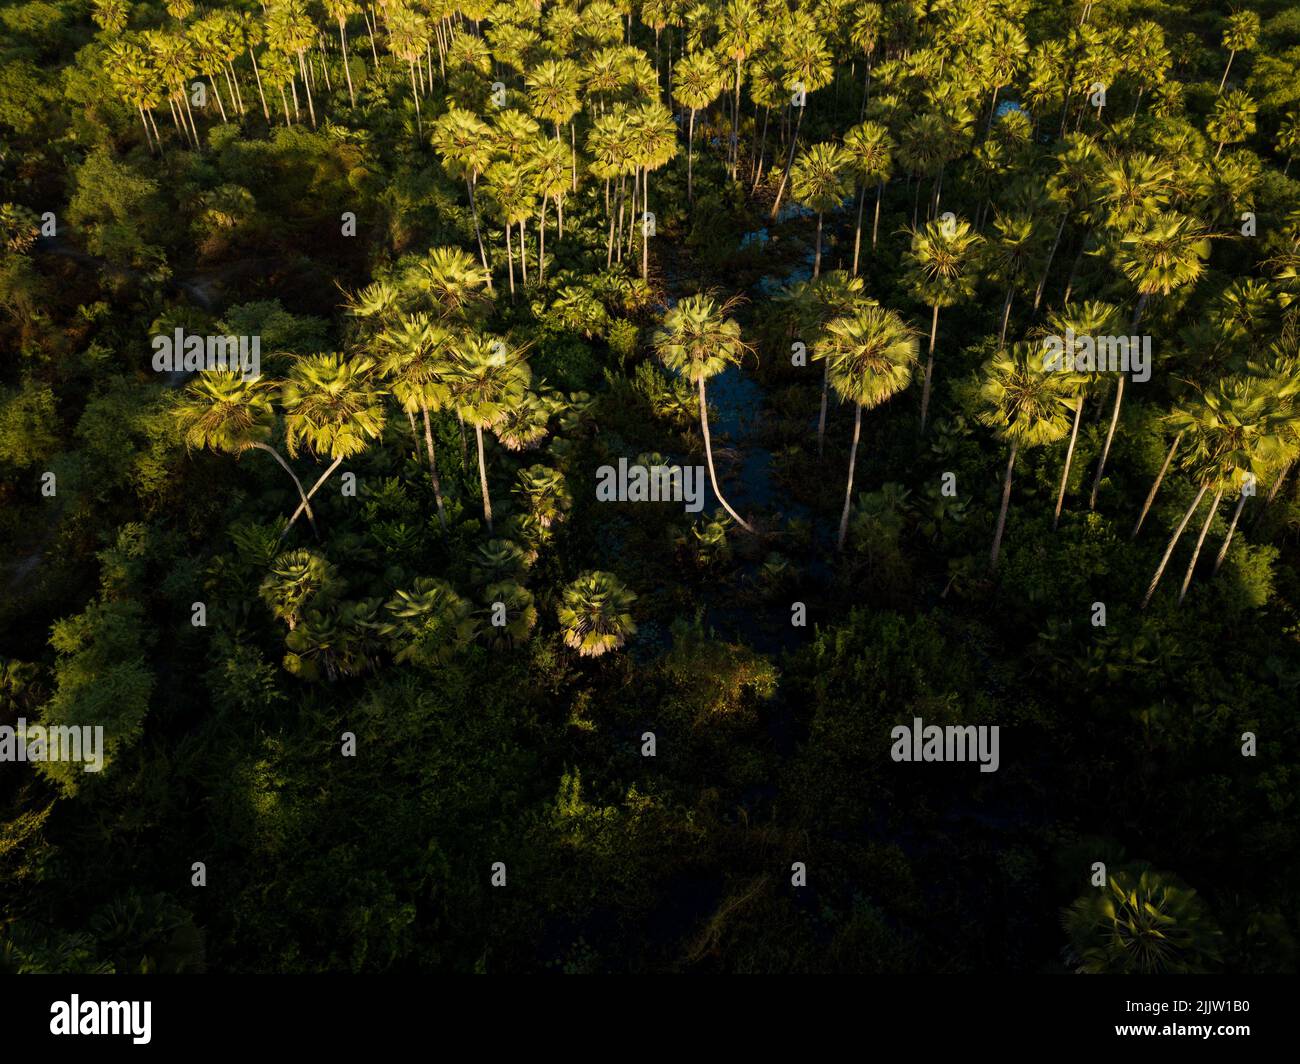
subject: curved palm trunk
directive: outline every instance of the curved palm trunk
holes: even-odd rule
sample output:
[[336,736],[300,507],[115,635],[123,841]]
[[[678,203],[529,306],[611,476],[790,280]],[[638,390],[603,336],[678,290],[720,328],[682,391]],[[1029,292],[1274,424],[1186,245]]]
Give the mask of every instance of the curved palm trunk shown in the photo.
[[856,403],[853,438],[851,447],[845,500],[840,523],[837,544],[837,551],[842,551],[846,541],[855,470],[856,454],[859,442],[862,413],[862,406]]
[[299,479],[283,457],[276,449],[264,443],[257,442],[251,445],[255,448],[267,452],[275,459],[292,479],[294,483],[314,532],[316,532],[314,514],[310,506],[307,496]]
[[1084,404],[1084,395],[1080,392],[1070,439],[1063,469],[1062,477],[1053,519],[1053,531],[1057,530],[1062,509],[1079,428]]
[[1161,561],[1150,582],[1140,608],[1144,610],[1149,603],[1162,577],[1169,560],[1178,541],[1207,490],[1209,485],[1203,484],[1171,537]]
[[720,490],[716,475],[711,447],[711,439],[708,422],[707,403],[703,375],[698,378],[698,391],[701,425],[705,448],[706,459],[711,482],[714,492],[720,503],[729,515],[742,527],[753,534],[754,528],[741,518],[725,499]]
[[928,356],[923,386],[921,412],[921,430],[924,431],[926,424],[931,389],[939,310],[937,304],[933,309]]
[[1199,535],[1181,586],[1178,600],[1179,604],[1183,602],[1194,573],[1195,568],[1199,555],[1223,494],[1223,490],[1221,486],[1216,492]]
[[427,405],[422,405],[424,434],[432,483],[440,525],[445,533],[447,527],[444,506],[436,463],[435,452],[431,429],[430,413]]
[[321,476],[302,500],[292,516],[282,535],[286,534],[298,517],[309,504],[310,500],[342,463],[343,457],[336,458]]
[[877,240],[882,194],[883,194],[884,180],[878,183],[874,214],[872,234],[872,247],[874,252],[877,245]]
[[1013,440],[1005,474],[1000,509],[990,556],[990,569],[996,571],[1009,503],[1012,481],[1012,476],[1018,449],[1018,442]]
[[1234,510],[1231,522],[1223,543],[1216,557],[1212,575],[1216,575],[1226,557],[1247,497],[1243,491]]
[[1118,377],[1114,407],[1110,424],[1092,487],[1089,502],[1089,510],[1095,509],[1096,499],[1119,418],[1124,390],[1125,380],[1124,374],[1120,373]]
[[1183,436],[1182,430],[1176,436],[1168,452],[1157,477],[1152,485],[1131,535],[1131,539],[1136,538],[1152,505],[1176,451]]

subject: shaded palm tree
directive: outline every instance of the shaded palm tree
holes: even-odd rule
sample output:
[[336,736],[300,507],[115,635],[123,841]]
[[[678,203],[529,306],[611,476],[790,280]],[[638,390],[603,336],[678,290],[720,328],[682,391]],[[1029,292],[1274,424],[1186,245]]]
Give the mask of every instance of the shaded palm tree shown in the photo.
[[453,346],[455,360],[449,367],[445,377],[451,401],[465,420],[475,427],[484,517],[489,533],[494,530],[484,451],[484,430],[494,428],[506,418],[511,408],[522,401],[527,391],[531,375],[518,350],[511,351],[504,340],[476,332],[457,339]]
[[432,668],[445,664],[474,639],[479,627],[472,604],[461,596],[445,581],[419,576],[409,590],[399,588],[384,607],[390,619],[381,624],[379,630],[389,642],[397,662]]
[[813,355],[826,362],[830,382],[840,399],[854,403],[855,415],[845,498],[838,534],[837,549],[842,551],[846,539],[863,409],[872,410],[908,387],[917,361],[917,341],[914,333],[897,313],[867,302],[849,316],[832,320]]
[[858,273],[864,205],[868,185],[874,184],[877,189],[872,231],[872,248],[876,245],[881,200],[884,186],[890,179],[894,143],[886,127],[878,122],[861,122],[847,131],[844,137],[844,149],[847,157],[849,170],[858,186],[858,207],[852,273]]
[[1195,892],[1167,873],[1157,872],[1143,862],[1114,869],[1102,891],[1090,891],[1064,911],[1062,922],[1069,939],[1069,959],[1075,971],[1087,974],[1120,975],[1185,974],[1209,972],[1218,963],[1220,934]]
[[968,222],[962,221],[949,224],[941,219],[927,223],[923,228],[911,230],[911,246],[903,258],[908,270],[912,293],[918,300],[932,308],[932,319],[921,406],[921,428],[925,428],[931,389],[939,312],[941,308],[952,306],[973,294],[975,283],[975,258],[983,243],[982,238],[972,230]]
[[673,98],[680,106],[689,109],[688,134],[688,202],[693,203],[693,151],[695,122],[697,111],[709,107],[718,97],[725,87],[725,72],[714,53],[707,51],[689,53],[678,60],[673,69]]
[[990,569],[996,570],[1009,503],[1014,465],[1020,448],[1040,446],[1063,438],[1071,424],[1068,414],[1079,402],[1070,375],[1044,370],[1039,352],[1031,344],[1019,343],[985,365],[979,396],[981,422],[991,428],[999,438],[1010,445],[998,519],[990,555]]

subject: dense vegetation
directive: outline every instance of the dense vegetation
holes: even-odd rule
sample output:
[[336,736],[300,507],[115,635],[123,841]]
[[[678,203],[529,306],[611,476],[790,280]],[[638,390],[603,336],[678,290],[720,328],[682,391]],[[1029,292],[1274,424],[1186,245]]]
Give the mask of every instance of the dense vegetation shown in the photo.
[[[0,5],[0,724],[103,724],[103,771],[53,761],[0,767],[0,969],[12,971],[1295,971],[1300,663],[1300,180],[1300,9],[1283,0],[1237,9],[1182,0],[702,0],[377,0],[4,0]],[[1001,728],[1001,767],[894,762],[891,729],[914,720]],[[597,469],[620,461],[707,468],[706,507],[598,499]],[[259,337],[262,373],[157,371],[153,337]],[[1149,335],[1150,375],[1044,364],[1045,337]]]

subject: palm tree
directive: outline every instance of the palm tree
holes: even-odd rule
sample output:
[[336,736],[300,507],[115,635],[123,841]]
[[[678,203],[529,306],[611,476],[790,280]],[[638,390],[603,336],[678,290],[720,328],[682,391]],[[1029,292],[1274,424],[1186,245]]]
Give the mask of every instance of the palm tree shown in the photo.
[[555,202],[557,210],[559,236],[563,238],[563,207],[569,188],[569,151],[562,142],[554,140],[542,140],[535,143],[529,162],[535,189],[541,196],[538,224],[539,234],[538,266],[539,282],[545,282],[545,256],[546,210],[548,202]]
[[792,171],[792,194],[795,201],[817,213],[817,223],[813,277],[817,278],[820,274],[824,212],[840,206],[849,190],[846,175],[848,160],[845,150],[832,143],[821,143],[813,146],[801,156]]
[[390,52],[407,63],[410,77],[413,101],[415,106],[418,134],[423,137],[420,104],[420,93],[416,79],[416,65],[422,58],[429,47],[430,35],[427,22],[422,14],[401,6],[395,6],[387,17],[388,45]]
[[[400,278],[401,293],[394,293],[394,297],[411,295],[441,322],[450,325],[462,325],[474,322],[491,307],[489,273],[477,263],[469,253],[454,247],[435,247],[412,263]],[[382,303],[376,308],[382,317],[385,313]],[[371,291],[372,296],[378,296],[378,291]]]
[[1064,228],[1072,213],[1086,209],[1096,183],[1096,174],[1099,151],[1093,138],[1081,134],[1072,134],[1057,154],[1057,169],[1047,180],[1047,193],[1061,205],[1061,214],[1054,239],[1035,293],[1033,312],[1037,312]]
[[480,219],[475,191],[478,179],[492,161],[492,144],[489,128],[479,117],[453,105],[435,121],[432,140],[435,148],[443,158],[444,165],[453,172],[458,170],[466,182],[481,262],[488,274],[487,289],[492,292],[491,267],[481,233]]
[[1230,54],[1218,88],[1218,94],[1222,93],[1234,58],[1238,51],[1247,51],[1253,49],[1258,40],[1261,24],[1260,16],[1252,11],[1239,11],[1230,15],[1222,36],[1222,46],[1230,50]]
[[574,503],[564,475],[557,470],[541,465],[534,465],[519,471],[515,494],[521,498],[529,514],[537,523],[540,528],[547,529],[565,520]]
[[803,92],[805,98],[799,108],[784,171],[770,213],[770,219],[775,221],[778,217],[783,194],[791,172],[803,118],[808,108],[806,96],[831,82],[833,67],[831,54],[823,38],[813,29],[808,17],[799,11],[792,18],[791,32],[785,39],[782,60],[787,72],[787,90]]
[[518,350],[511,352],[503,340],[484,334],[473,332],[458,339],[453,346],[455,361],[449,366],[446,376],[451,401],[465,420],[474,425],[476,436],[478,460],[485,521],[489,534],[493,531],[492,510],[486,471],[483,431],[501,424],[511,407],[523,401],[532,375]]
[[713,52],[691,52],[680,58],[673,68],[673,99],[682,107],[689,108],[688,137],[688,202],[693,203],[693,151],[695,120],[697,111],[709,107],[723,91],[725,83],[725,73]]
[[[641,169],[644,212],[649,213],[649,174],[667,164],[677,154],[676,126],[668,109],[656,101],[640,106],[631,116],[634,161]],[[644,281],[648,276],[648,222],[643,215],[641,276]]]
[[277,618],[285,621],[290,631],[294,631],[307,605],[323,594],[328,594],[335,581],[333,568],[324,556],[305,549],[296,549],[279,555],[274,559],[269,572],[260,585],[259,593]]
[[996,211],[993,226],[995,233],[988,245],[989,278],[1006,284],[998,343],[1004,345],[1012,303],[1016,289],[1027,275],[1041,251],[1042,239],[1033,214],[1016,212],[1005,214]]
[[247,381],[234,372],[207,371],[197,375],[189,384],[184,398],[176,404],[174,412],[187,448],[200,448],[238,456],[251,448],[269,453],[292,479],[314,530],[314,516],[301,482],[280,452],[269,443],[275,422],[270,385],[262,380]]
[[720,304],[710,295],[696,295],[680,300],[665,316],[662,327],[654,334],[653,345],[658,356],[669,369],[680,374],[697,386],[700,418],[707,464],[714,493],[725,510],[742,528],[752,533],[754,529],[737,514],[721,493],[714,466],[709,428],[705,381],[740,361],[748,347],[741,338],[740,327],[734,318],[726,317],[740,300],[733,298]]
[[999,22],[991,28],[989,36],[980,44],[975,54],[976,62],[985,82],[992,85],[991,101],[985,131],[991,129],[999,92],[1003,86],[1013,83],[1023,66],[1029,50],[1024,32],[1011,22]]
[[[1131,328],[1136,330],[1151,295],[1166,295],[1185,284],[1194,283],[1204,273],[1204,261],[1209,255],[1209,238],[1203,227],[1193,219],[1175,212],[1161,212],[1145,231],[1128,235],[1122,240],[1117,262],[1122,272],[1137,288],[1139,298],[1134,310]],[[1116,396],[1111,420],[1090,495],[1089,508],[1093,510],[1119,417],[1126,378],[1122,372],[1117,375]]]
[[814,357],[825,360],[830,381],[841,400],[855,403],[855,416],[845,499],[836,548],[842,551],[847,534],[857,452],[863,409],[872,410],[908,387],[917,361],[917,341],[914,333],[897,313],[867,302],[847,317],[837,318],[828,325],[823,339],[815,348]]
[[740,115],[740,92],[744,62],[762,41],[764,34],[762,14],[756,0],[726,0],[715,16],[718,35],[718,47],[726,58],[734,62],[734,97],[730,146],[730,176],[735,180],[738,164],[738,142]]
[[1280,123],[1275,143],[1278,152],[1284,156],[1286,161],[1282,175],[1287,176],[1292,162],[1300,156],[1300,111],[1292,111],[1287,114]]
[[[1114,334],[1118,321],[1118,312],[1112,304],[1099,302],[1086,302],[1052,316],[1049,320],[1049,326],[1063,346],[1068,335],[1093,337]],[[1074,368],[1072,360],[1068,367],[1062,367],[1062,372],[1072,373],[1076,391],[1075,412],[1053,519],[1053,532],[1058,527],[1088,386],[1096,380],[1095,374],[1082,372]],[[1063,354],[1073,359],[1075,352],[1063,350]]]
[[351,105],[356,107],[356,99],[350,69],[347,45],[346,22],[358,10],[353,0],[324,0],[324,5],[327,16],[333,19],[337,22],[339,36]]
[[1157,872],[1143,862],[1114,869],[1103,892],[1090,891],[1071,905],[1063,914],[1063,926],[1070,940],[1069,957],[1075,971],[1087,974],[1118,975],[1191,974],[1212,970],[1219,958],[1218,941],[1221,936],[1195,892],[1167,873]]
[[511,239],[512,227],[518,222],[521,226],[520,256],[523,260],[522,224],[532,211],[533,191],[529,173],[520,159],[499,159],[489,165],[484,175],[488,194],[502,220],[508,259],[508,275],[512,302],[515,297],[514,257]]
[[1215,101],[1213,113],[1208,118],[1206,124],[1207,131],[1217,144],[1215,159],[1219,158],[1225,144],[1244,141],[1255,132],[1257,105],[1245,91],[1235,90]]
[[451,362],[452,333],[422,314],[402,318],[396,325],[381,330],[377,338],[381,352],[377,370],[386,379],[390,392],[411,418],[417,411],[422,415],[425,444],[439,522],[445,532],[447,524],[431,428],[431,411],[439,411],[447,404],[449,397],[445,378]]
[[530,110],[537,118],[553,123],[555,139],[559,143],[561,124],[568,124],[570,136],[571,191],[577,191],[576,142],[573,120],[582,107],[579,95],[583,74],[577,63],[569,59],[545,60],[532,70],[525,80]]
[[925,429],[931,388],[939,312],[941,308],[951,306],[973,294],[975,283],[975,258],[983,243],[982,237],[972,231],[970,224],[964,220],[951,225],[938,220],[927,223],[923,228],[911,230],[911,246],[903,259],[909,268],[911,289],[914,296],[933,310],[921,407],[921,429]]
[[362,452],[370,441],[380,438],[385,419],[381,391],[371,383],[376,363],[367,356],[346,357],[338,352],[298,358],[281,388],[281,401],[285,414],[286,440],[290,456],[295,456],[303,446],[316,456],[327,456],[333,460],[294,512],[285,531],[291,527],[312,497],[345,460]]
[[637,629],[629,611],[637,596],[627,589],[615,575],[603,571],[587,571],[563,589],[557,608],[557,618],[562,629],[565,644],[586,657],[597,657],[622,647]]
[[844,144],[848,167],[858,186],[858,207],[852,273],[857,276],[862,230],[862,221],[867,185],[876,185],[876,199],[872,233],[872,248],[876,246],[881,200],[884,186],[890,179],[894,143],[886,127],[879,123],[867,121],[854,126],[845,133]]
[[1019,342],[985,366],[980,391],[980,420],[1010,445],[999,514],[990,555],[990,569],[996,570],[1009,503],[1014,465],[1020,448],[1040,446],[1063,438],[1071,424],[1067,412],[1075,408],[1078,402],[1072,375],[1047,371],[1033,345]]
[[389,641],[394,650],[395,660],[400,663],[408,662],[427,668],[433,668],[445,664],[473,640],[479,628],[472,604],[461,596],[445,581],[419,576],[409,590],[397,590],[384,607],[392,619],[381,624],[379,630]]
[[[534,596],[524,587],[513,581],[506,580],[490,584],[483,590],[483,601],[487,604],[483,614],[489,618],[489,624],[484,628],[490,642],[498,648],[507,649],[522,644],[527,640],[538,620],[538,611],[534,603]],[[490,623],[497,612],[497,603],[503,607],[505,625]]]

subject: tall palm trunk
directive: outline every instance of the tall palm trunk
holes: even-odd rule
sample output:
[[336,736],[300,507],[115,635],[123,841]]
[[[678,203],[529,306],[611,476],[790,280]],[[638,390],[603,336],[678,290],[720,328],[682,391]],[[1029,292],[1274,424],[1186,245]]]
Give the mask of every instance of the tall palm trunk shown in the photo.
[[688,131],[688,203],[693,203],[693,135],[696,113],[696,108],[692,107],[690,113]]
[[[309,112],[313,128],[317,128],[316,117],[314,111],[314,106],[304,53],[300,50],[298,54],[300,64],[300,68],[304,83],[304,92],[306,96],[309,107]],[[417,101],[417,116],[418,114],[418,99]]]
[[1038,310],[1048,277],[1069,213],[1067,208],[1063,213],[1056,232],[1055,237],[1045,264],[1042,276],[1036,290],[1033,307],[1034,314]]
[[508,266],[509,286],[512,303],[515,299],[514,260],[511,238],[512,224],[508,219],[505,225],[505,232],[504,232],[508,255]]
[[321,476],[302,500],[292,516],[282,535],[287,533],[299,516],[309,504],[310,500],[342,463],[343,456],[336,458]]
[[877,238],[882,195],[883,194],[884,180],[878,182],[874,214],[872,234],[872,247],[874,252],[877,245]]
[[1176,451],[1183,436],[1182,430],[1176,436],[1168,452],[1160,470],[1147,496],[1130,538],[1135,539],[1139,532],[1152,505]]
[[858,191],[858,208],[855,232],[854,250],[853,255],[852,275],[856,277],[859,269],[859,257],[861,242],[863,217],[866,197],[866,188],[863,184]]
[[487,282],[486,286],[489,293],[493,291],[491,275],[491,269],[481,233],[480,221],[476,198],[475,188],[476,178],[468,175],[466,179],[474,224],[476,239],[480,254],[480,258],[487,275]]
[[424,435],[427,452],[432,484],[434,492],[438,516],[441,528],[445,532],[447,528],[447,524],[436,461],[435,452],[431,429],[430,413],[427,404],[422,404],[421,408],[423,419]]
[[648,168],[643,172],[642,187],[644,209],[642,223],[642,252],[641,275],[642,280],[648,280],[648,225],[649,205],[648,192],[649,170]]
[[1226,557],[1247,497],[1243,491],[1235,508],[1231,522],[1223,543],[1216,557],[1212,575],[1216,575]]
[[1095,509],[1096,500],[1116,428],[1119,419],[1125,382],[1125,377],[1122,372],[1118,375],[1115,399],[1112,416],[1090,494],[1089,505],[1090,510]]
[[804,105],[799,107],[799,113],[792,136],[787,160],[769,219],[775,221],[778,215],[785,188],[788,182],[798,142],[799,133],[803,117],[807,107],[805,99]]
[[1217,95],[1221,95],[1234,58],[1236,49],[1230,50],[1230,56],[1219,85]]
[[476,423],[475,427],[480,478],[485,520],[490,535],[493,531],[492,511],[485,465],[483,434],[482,426]]
[[736,513],[721,493],[716,474],[712,455],[704,377],[701,375],[698,379],[698,394],[701,424],[708,469],[713,490],[720,503],[729,515],[745,530],[753,533],[754,529]]
[[1223,494],[1223,488],[1219,487],[1208,510],[1205,521],[1200,532],[1181,586],[1178,600],[1179,604],[1183,602],[1194,573],[1201,549],[1216,513]]
[[933,306],[932,325],[930,332],[929,349],[923,386],[921,410],[921,430],[924,431],[926,424],[931,389],[939,311],[939,305]]
[[840,523],[837,544],[837,551],[842,551],[846,541],[855,470],[856,453],[858,448],[862,415],[862,408],[860,404],[855,404],[855,416],[845,500]]
[[1149,603],[1162,577],[1169,560],[1178,541],[1208,488],[1208,484],[1203,484],[1172,535],[1158,568],[1152,578],[1140,607],[1143,611]]
[[283,457],[275,448],[265,443],[256,442],[251,445],[270,454],[292,479],[294,483],[314,532],[316,528],[313,511],[299,479]]
[[1018,449],[1018,441],[1012,441],[1009,458],[1005,473],[999,514],[990,556],[990,567],[992,571],[996,571],[1009,503],[1012,481],[1012,476]]
[[1062,509],[1079,428],[1084,404],[1084,394],[1080,392],[1063,470],[1062,477],[1053,519],[1053,531],[1057,530]]
[[1292,460],[1288,461],[1279,472],[1272,484],[1269,493],[1254,520],[1252,527],[1257,526],[1262,519],[1265,513],[1274,500],[1280,489],[1293,464]]
[[270,112],[266,100],[255,54],[251,46],[248,50],[254,71],[257,85],[266,121],[270,123],[271,119]]
[[356,106],[355,94],[349,66],[345,22],[344,17],[339,17],[338,22],[340,39],[351,105]]

